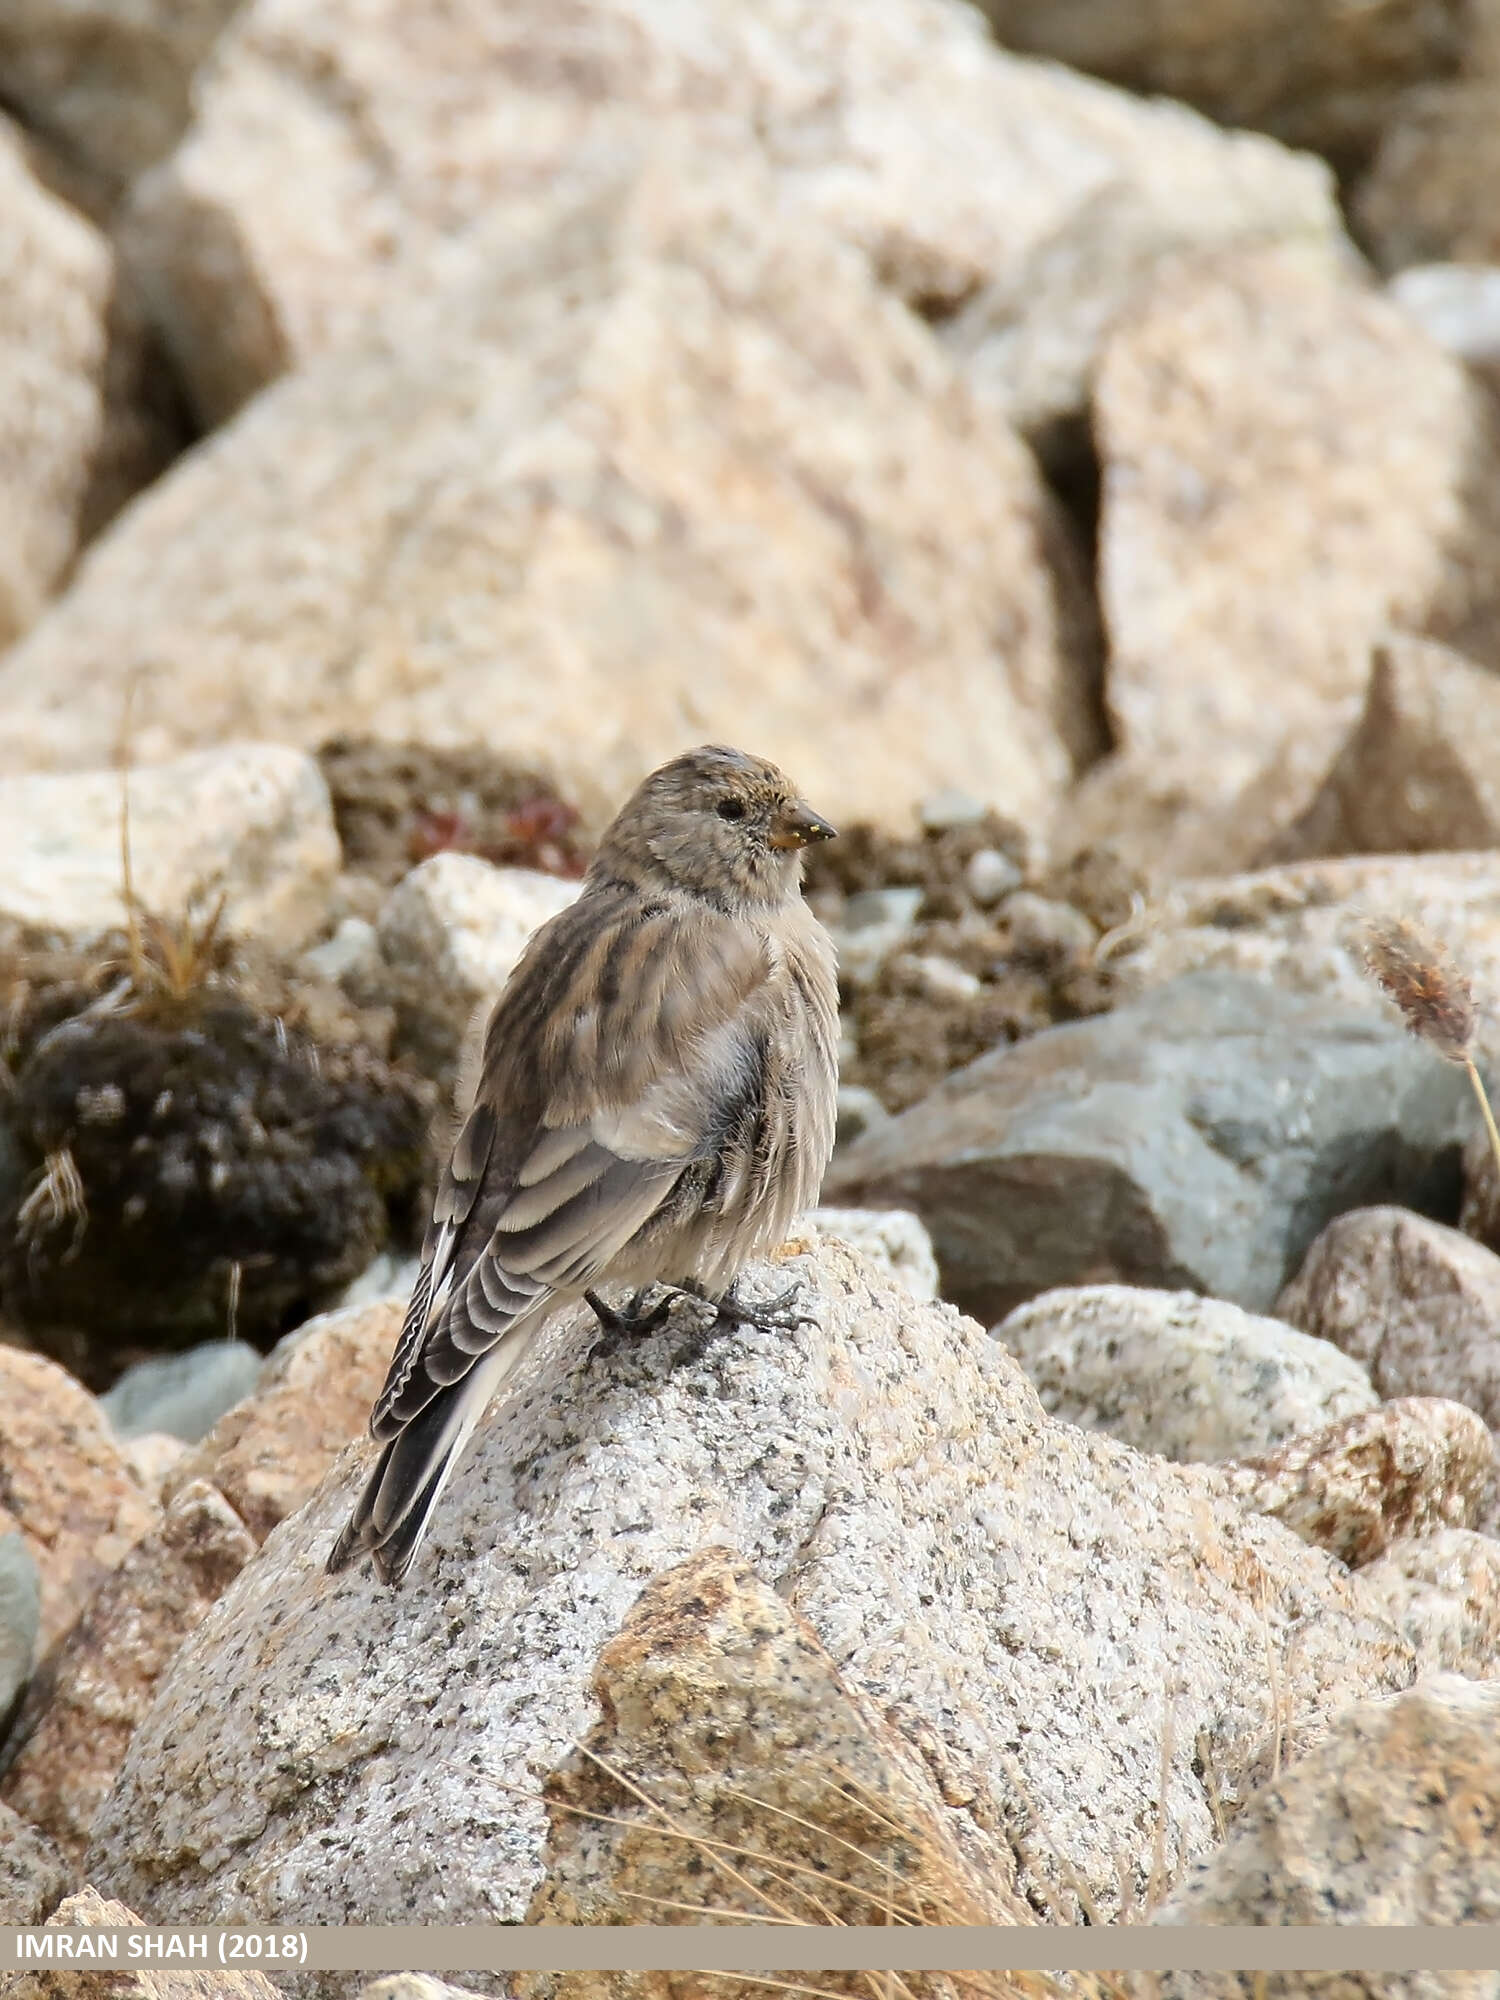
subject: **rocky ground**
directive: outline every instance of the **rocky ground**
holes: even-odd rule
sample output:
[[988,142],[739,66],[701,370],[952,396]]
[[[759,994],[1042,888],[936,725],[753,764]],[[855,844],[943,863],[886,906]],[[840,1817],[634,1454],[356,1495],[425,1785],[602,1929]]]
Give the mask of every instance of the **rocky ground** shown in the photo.
[[[1444,942],[1476,995],[1479,1066],[1500,1060],[1500,0],[1191,0],[808,0],[440,4],[433,0],[14,0],[0,27],[0,1921],[687,1921],[709,1905],[785,1922],[1500,1922],[1500,1177],[1464,1070],[1406,1029],[1361,962],[1366,918],[1415,915]],[[810,866],[806,893],[840,947],[840,1136],[824,1202],[753,1281],[806,1280],[817,1323],[696,1345],[681,1323],[592,1361],[584,1315],[565,1320],[482,1428],[403,1592],[321,1566],[365,1462],[362,1426],[395,1340],[429,1194],[488,1006],[536,925],[570,901],[607,815],[646,768],[705,738],[776,757],[843,831]],[[535,1975],[526,2000],[697,2000],[703,1982]],[[1494,1986],[1367,1975],[1326,1989],[1392,2000]],[[1041,1991],[912,1976],[911,1996]],[[258,2000],[291,1986],[253,1973],[202,1992]],[[405,1979],[379,2000],[443,2000],[438,1982]],[[39,1972],[0,1981],[7,2000],[54,1993]],[[1246,1993],[1200,1974],[1172,1994]]]

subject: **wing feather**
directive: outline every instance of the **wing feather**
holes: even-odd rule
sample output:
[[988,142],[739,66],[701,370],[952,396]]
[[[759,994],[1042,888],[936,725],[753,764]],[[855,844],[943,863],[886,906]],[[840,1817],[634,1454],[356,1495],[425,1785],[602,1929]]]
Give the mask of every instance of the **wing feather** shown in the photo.
[[595,1282],[662,1210],[687,1169],[711,1157],[758,1067],[760,1042],[754,1007],[772,967],[761,934],[687,898],[650,902],[604,885],[587,893],[536,934],[490,1019],[480,1088],[439,1186],[419,1277],[371,1428],[377,1439],[391,1439],[444,1388],[459,1380],[549,1293],[573,1297]]

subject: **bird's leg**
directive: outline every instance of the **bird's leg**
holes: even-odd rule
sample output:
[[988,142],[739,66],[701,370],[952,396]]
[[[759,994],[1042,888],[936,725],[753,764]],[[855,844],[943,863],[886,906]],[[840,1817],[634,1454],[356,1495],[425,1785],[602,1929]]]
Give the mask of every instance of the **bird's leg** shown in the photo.
[[601,1335],[590,1350],[590,1361],[606,1358],[626,1339],[646,1335],[664,1325],[677,1295],[674,1288],[666,1288],[665,1296],[652,1307],[645,1303],[657,1286],[649,1285],[638,1289],[618,1311],[607,1306],[596,1291],[585,1291],[584,1298],[593,1311],[601,1329]]
[[694,1281],[686,1281],[681,1288],[714,1307],[719,1328],[751,1324],[763,1330],[793,1331],[801,1326],[819,1324],[815,1316],[799,1306],[805,1288],[802,1281],[794,1279],[782,1292],[771,1298],[756,1302],[745,1301],[740,1295],[738,1280],[719,1298],[712,1297]]

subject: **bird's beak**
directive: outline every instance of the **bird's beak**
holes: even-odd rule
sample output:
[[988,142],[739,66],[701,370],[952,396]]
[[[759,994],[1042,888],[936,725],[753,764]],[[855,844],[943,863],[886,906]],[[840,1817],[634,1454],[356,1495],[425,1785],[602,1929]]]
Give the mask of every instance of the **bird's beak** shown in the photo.
[[774,815],[769,836],[771,847],[780,850],[798,850],[813,842],[836,837],[836,830],[822,817],[801,801]]

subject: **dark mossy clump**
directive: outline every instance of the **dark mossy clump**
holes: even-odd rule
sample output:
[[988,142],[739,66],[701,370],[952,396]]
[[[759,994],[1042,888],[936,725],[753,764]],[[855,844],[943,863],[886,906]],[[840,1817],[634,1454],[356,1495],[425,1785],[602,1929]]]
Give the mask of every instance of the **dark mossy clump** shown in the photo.
[[97,1006],[45,1028],[13,1051],[3,1119],[10,1136],[11,1169],[0,1192],[0,1308],[95,1388],[109,1382],[128,1359],[233,1331],[263,1347],[330,1300],[395,1234],[409,1239],[427,1170],[434,1091],[356,1044],[322,1047],[261,1014],[227,986],[203,986],[181,995],[158,993],[123,1011]]
[[441,750],[417,743],[395,744],[373,739],[337,737],[317,752],[330,792],[346,868],[390,887],[415,865],[441,851],[469,852],[498,865],[524,866],[568,877],[581,876],[593,845],[580,826],[579,815],[542,773],[507,761],[485,746]]

